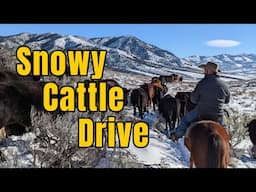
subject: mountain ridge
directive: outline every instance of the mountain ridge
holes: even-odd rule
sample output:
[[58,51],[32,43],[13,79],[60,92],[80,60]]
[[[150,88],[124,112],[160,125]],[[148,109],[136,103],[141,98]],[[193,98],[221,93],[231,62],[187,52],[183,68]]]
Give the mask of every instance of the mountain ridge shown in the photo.
[[14,35],[6,36],[0,36],[0,44],[8,48],[14,50],[23,45],[29,46],[33,50],[46,50],[50,52],[57,49],[66,51],[70,49],[75,50],[84,50],[88,49],[99,50],[108,50],[108,55],[106,59],[106,68],[127,72],[142,73],[149,73],[153,75],[167,75],[173,72],[179,71],[189,78],[192,76],[185,72],[202,73],[201,69],[197,67],[200,64],[212,61],[220,64],[223,71],[233,74],[243,74],[248,72],[250,74],[256,74],[256,55],[252,54],[234,55],[225,54],[214,56],[192,56],[185,58],[180,58],[170,51],[162,49],[154,45],[147,43],[132,35],[125,36],[111,37],[112,36],[105,37],[87,38],[76,35],[62,35],[55,33],[50,33],[34,34],[25,32]]

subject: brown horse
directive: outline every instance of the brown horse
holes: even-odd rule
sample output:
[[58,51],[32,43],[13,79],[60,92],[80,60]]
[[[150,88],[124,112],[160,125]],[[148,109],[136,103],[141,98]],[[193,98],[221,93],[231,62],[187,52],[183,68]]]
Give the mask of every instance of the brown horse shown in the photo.
[[202,120],[204,121],[199,121],[192,124],[187,130],[184,141],[186,146],[190,152],[190,169],[194,165],[198,168],[227,168],[230,156],[230,152],[229,137],[225,129],[220,124],[213,121],[207,120]]

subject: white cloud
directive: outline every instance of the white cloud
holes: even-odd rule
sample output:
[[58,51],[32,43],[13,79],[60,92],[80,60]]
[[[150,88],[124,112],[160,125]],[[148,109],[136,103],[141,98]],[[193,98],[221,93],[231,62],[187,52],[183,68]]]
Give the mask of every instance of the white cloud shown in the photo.
[[239,45],[240,43],[239,41],[231,40],[223,40],[219,39],[221,40],[211,40],[206,42],[206,43],[208,46],[217,47],[234,47]]

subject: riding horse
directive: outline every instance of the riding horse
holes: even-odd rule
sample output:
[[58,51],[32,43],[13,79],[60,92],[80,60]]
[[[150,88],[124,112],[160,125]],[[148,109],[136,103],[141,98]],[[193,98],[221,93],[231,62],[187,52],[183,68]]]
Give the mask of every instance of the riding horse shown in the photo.
[[190,169],[194,165],[198,168],[227,168],[230,156],[230,152],[229,137],[224,127],[222,127],[219,123],[209,120],[201,120],[203,121],[198,121],[192,124],[187,130],[185,136],[184,143],[190,152]]

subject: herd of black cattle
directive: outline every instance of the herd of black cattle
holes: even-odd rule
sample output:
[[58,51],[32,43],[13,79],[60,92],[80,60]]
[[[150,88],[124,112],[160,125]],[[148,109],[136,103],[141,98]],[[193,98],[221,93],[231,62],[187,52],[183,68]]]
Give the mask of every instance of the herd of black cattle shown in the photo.
[[[40,77],[31,77],[33,76],[23,77],[19,76],[15,73],[8,71],[0,71],[0,129],[4,129],[5,137],[12,135],[20,135],[27,131],[26,129],[31,126],[31,119],[30,114],[32,105],[38,110],[43,111],[42,87],[45,82],[40,81]],[[182,77],[173,73],[172,75],[166,76],[153,77],[150,83],[145,83],[137,88],[131,90],[131,91],[123,87],[124,93],[124,104],[128,104],[128,97],[130,97],[130,103],[134,109],[134,116],[136,116],[136,108],[138,108],[140,118],[143,119],[144,113],[148,111],[152,103],[154,112],[157,104],[159,113],[166,119],[166,129],[173,129],[175,126],[186,113],[194,108],[194,104],[190,102],[190,98],[191,92],[179,92],[173,97],[169,94],[167,94],[168,90],[166,83],[178,82],[182,82]],[[248,126],[249,135],[251,140],[254,145],[254,154],[256,158],[256,120],[252,120],[247,126]],[[107,82],[107,90],[113,86],[120,86],[119,83],[112,79],[99,80]],[[60,111],[55,111],[53,115],[64,114]],[[84,103],[89,105],[88,101]],[[87,80],[84,82],[88,82],[91,80]],[[0,133],[1,137],[3,137]]]
[[183,79],[180,75],[172,74],[168,76],[164,76],[160,75],[159,77],[153,77],[150,83],[145,83],[138,88],[132,90],[130,96],[131,104],[134,108],[134,116],[136,116],[136,106],[138,109],[140,118],[143,119],[144,112],[148,112],[148,108],[152,105],[150,104],[153,103],[153,109],[155,112],[157,104],[159,113],[163,116],[166,121],[166,129],[173,129],[178,121],[179,124],[180,119],[189,111],[193,109],[194,105],[190,101],[190,96],[191,92],[178,92],[174,98],[169,94],[165,94],[169,91],[165,83],[182,82]]

